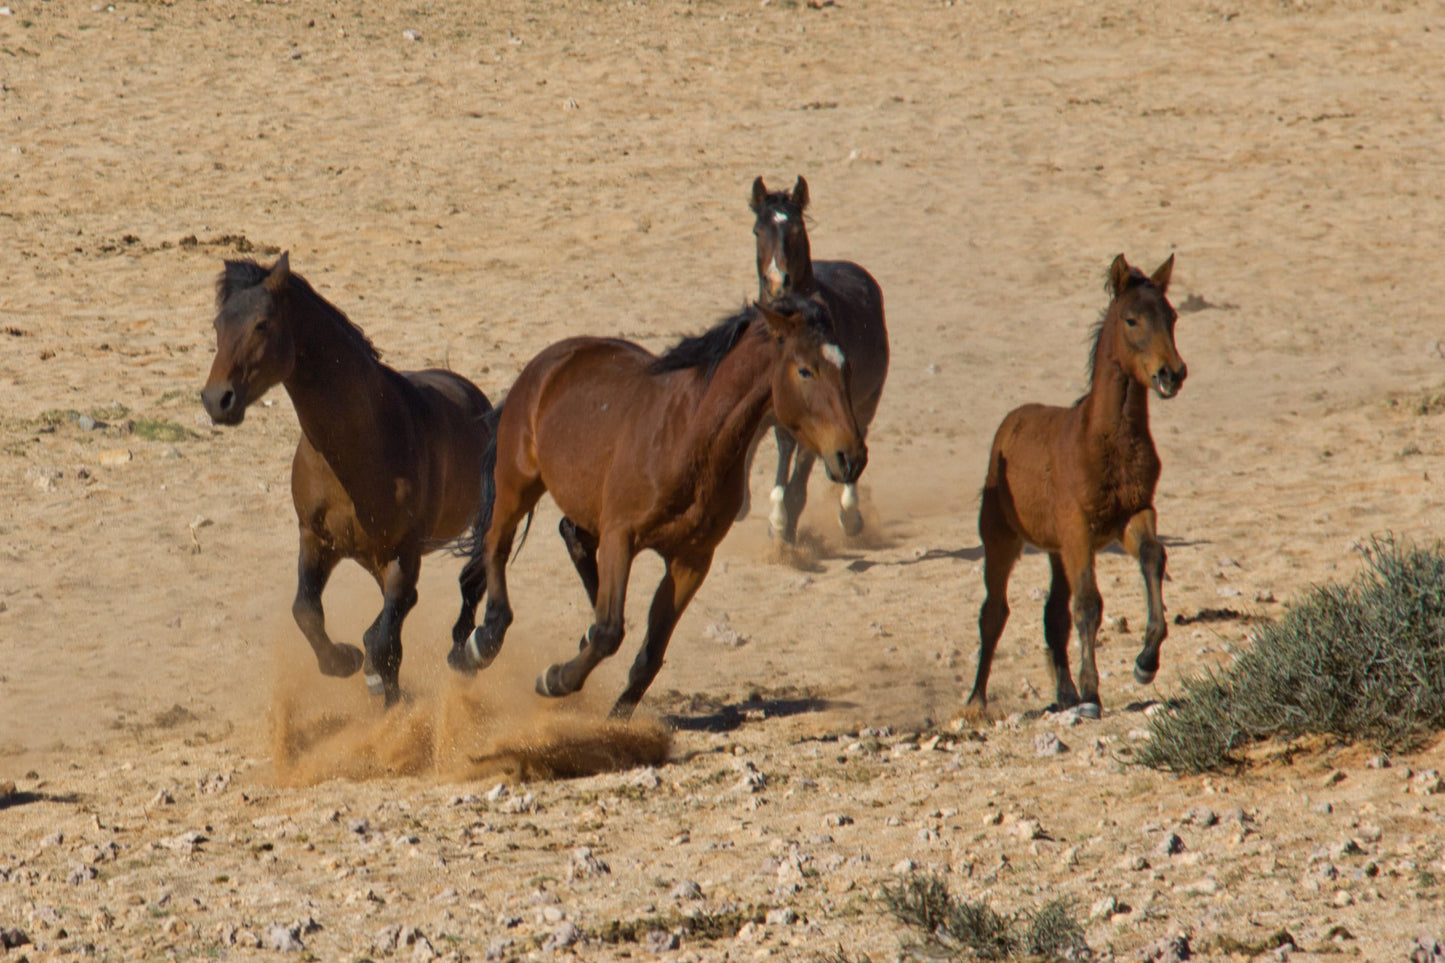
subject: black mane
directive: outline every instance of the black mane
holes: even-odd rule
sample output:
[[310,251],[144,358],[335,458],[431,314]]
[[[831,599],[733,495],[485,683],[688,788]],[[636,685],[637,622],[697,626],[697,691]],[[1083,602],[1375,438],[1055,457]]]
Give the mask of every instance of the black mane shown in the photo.
[[[755,304],[747,304],[737,313],[724,319],[702,335],[685,337],[655,360],[649,370],[655,374],[688,369],[702,369],[705,380],[710,379],[720,362],[733,349],[759,313]],[[781,314],[801,314],[810,326],[826,337],[832,337],[832,325],[826,308],[814,299],[789,294],[773,302],[770,307]]]
[[[362,329],[349,319],[345,314],[316,292],[303,277],[293,272],[287,272],[287,292],[299,300],[309,313],[320,314],[336,325],[346,339],[373,360],[380,361],[380,354]],[[236,293],[259,285],[270,275],[272,268],[264,266],[251,259],[225,261],[223,271],[217,280],[217,306],[218,310]]]

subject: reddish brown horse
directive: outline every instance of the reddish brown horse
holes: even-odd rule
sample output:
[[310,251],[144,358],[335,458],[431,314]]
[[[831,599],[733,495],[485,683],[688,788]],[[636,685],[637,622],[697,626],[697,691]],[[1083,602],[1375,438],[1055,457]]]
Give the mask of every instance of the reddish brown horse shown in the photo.
[[[1094,647],[1103,609],[1094,571],[1095,552],[1117,541],[1140,562],[1149,608],[1143,648],[1135,661],[1134,676],[1142,685],[1152,681],[1158,669],[1160,646],[1167,633],[1161,589],[1167,555],[1157,536],[1153,498],[1161,466],[1149,429],[1148,394],[1151,388],[1164,399],[1175,397],[1188,373],[1173,340],[1177,315],[1166,296],[1173,265],[1172,255],[1149,277],[1129,265],[1121,253],[1110,266],[1108,286],[1113,298],[1099,327],[1092,356],[1090,391],[1070,408],[1030,404],[1014,410],[1002,421],[993,442],[979,516],[979,529],[985,551],[986,596],[979,619],[981,641],[976,682],[965,711],[976,720],[987,714],[986,685],[996,646],[1008,618],[1007,589],[1009,575],[1026,542],[1050,553],[1052,581],[1043,616],[1059,708],[1077,706],[1080,714],[1094,719],[1101,715]],[[1081,660],[1077,691],[1070,671],[1068,649],[1072,597],[1072,621],[1080,640]]]
[[[228,261],[218,282],[217,351],[201,400],[217,424],[240,425],[247,408],[277,383],[285,385],[303,430],[292,465],[292,495],[300,529],[298,586],[292,614],[314,650],[321,672],[345,678],[364,665],[368,687],[392,705],[398,698],[402,622],[415,603],[421,555],[462,534],[478,509],[481,484],[479,465],[490,435],[484,418],[491,406],[476,385],[442,369],[400,373],[382,363],[366,335],[291,270],[285,253],[269,270],[251,261]],[[376,579],[384,594],[383,610],[364,634],[365,656],[353,645],[335,643],[327,636],[321,594],[334,567],[343,558],[355,559]]]
[[[834,321],[840,363],[845,363],[855,415],[865,433],[877,410],[888,371],[890,353],[881,290],[873,277],[859,265],[845,261],[812,261],[804,215],[809,199],[807,182],[800,176],[791,192],[769,192],[760,176],[753,183],[750,207],[754,213],[760,300],[770,300],[790,293],[820,298],[828,307]],[[788,544],[795,541],[799,519],[806,503],[808,482],[815,458],[788,430],[772,421],[762,428],[773,427],[778,450],[778,465],[771,495],[770,530]],[[855,484],[844,485],[838,521],[848,535],[857,535],[863,528]],[[746,488],[739,518],[745,517],[749,508]],[[756,443],[749,449],[748,466],[756,449]]]
[[[866,447],[851,405],[826,306],[809,299],[788,296],[771,306],[754,306],[657,358],[635,344],[614,339],[572,338],[545,349],[525,367],[502,407],[483,475],[492,482],[473,530],[472,556],[461,574],[464,601],[483,583],[488,593],[484,620],[448,658],[455,668],[476,671],[495,659],[511,619],[504,568],[518,526],[548,491],[564,514],[561,531],[596,614],[574,660],[550,667],[536,682],[539,694],[558,697],[578,691],[598,662],[617,651],[624,636],[624,603],[632,558],[648,548],[662,556],[667,567],[649,611],[646,639],[612,715],[627,718],[660,669],[675,624],[707,574],[715,549],[733,522],[744,490],[744,452],[770,411],[810,449],[821,453],[829,475],[844,483],[855,483],[866,462]],[[452,635],[458,641],[468,619],[462,619]]]

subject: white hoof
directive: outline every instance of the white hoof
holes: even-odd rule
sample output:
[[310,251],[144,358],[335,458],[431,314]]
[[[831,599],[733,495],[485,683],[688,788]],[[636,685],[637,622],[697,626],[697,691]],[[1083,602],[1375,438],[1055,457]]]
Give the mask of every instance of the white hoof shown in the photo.
[[378,675],[366,674],[365,680],[368,691],[373,695],[383,695],[385,691],[384,683],[382,677]]

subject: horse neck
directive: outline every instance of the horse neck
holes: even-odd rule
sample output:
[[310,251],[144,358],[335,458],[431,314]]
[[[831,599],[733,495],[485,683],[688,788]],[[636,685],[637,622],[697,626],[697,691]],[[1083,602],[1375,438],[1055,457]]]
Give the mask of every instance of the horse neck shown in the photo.
[[384,436],[386,413],[396,410],[389,397],[395,392],[386,369],[357,336],[344,328],[345,321],[329,316],[324,307],[307,305],[300,296],[292,296],[289,306],[296,350],[295,364],[291,376],[284,382],[307,440],[322,454],[343,482],[357,472],[367,473],[373,460],[358,460],[354,453],[367,447],[357,441],[372,441]]
[[796,250],[788,253],[788,268],[790,276],[790,286],[793,293],[806,296],[815,293],[818,288],[812,265],[810,243],[805,232]]
[[764,330],[752,330],[766,327],[761,320],[755,320],[730,352],[719,362],[711,377],[699,385],[700,393],[693,408],[694,414],[689,427],[687,449],[699,453],[702,461],[712,465],[711,477],[719,477],[742,458],[772,404],[771,370],[776,358],[775,340]]
[[1107,345],[1111,344],[1110,331],[1106,330],[1101,334],[1094,358],[1091,388],[1086,400],[1086,432],[1091,438],[1110,446],[1127,444],[1141,440],[1151,440],[1149,424],[1148,389],[1130,376]]

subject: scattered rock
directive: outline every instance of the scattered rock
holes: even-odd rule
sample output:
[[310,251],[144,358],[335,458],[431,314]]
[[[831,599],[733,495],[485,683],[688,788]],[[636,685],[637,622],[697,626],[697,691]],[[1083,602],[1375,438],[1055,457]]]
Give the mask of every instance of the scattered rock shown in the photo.
[[18,928],[0,928],[0,949],[9,949],[29,945],[31,941],[27,934]]
[[1140,952],[1139,959],[1147,963],[1181,963],[1191,958],[1190,938],[1182,933],[1162,938],[1146,945]]
[[656,955],[678,949],[680,945],[680,938],[677,933],[660,930],[651,930],[645,938],[645,946],[648,952]]
[[824,821],[826,826],[835,827],[840,827],[854,824],[854,818],[844,813],[832,813],[825,816]]
[[133,457],[132,452],[126,449],[113,449],[99,453],[97,459],[100,465],[110,467],[122,465],[131,461]]
[[743,774],[739,782],[735,785],[734,789],[741,792],[754,793],[762,791],[767,783],[767,777],[749,761],[745,761],[737,767]]
[[897,874],[908,874],[913,872],[917,869],[917,865],[914,860],[906,858],[893,865],[892,871]]
[[703,630],[703,637],[730,647],[740,647],[747,644],[751,640],[746,636],[742,635],[731,627],[726,613],[721,613],[717,619]]
[[1409,959],[1410,963],[1445,963],[1445,945],[1431,934],[1423,933],[1416,937]]
[[557,926],[548,936],[542,945],[541,949],[543,953],[549,954],[574,945],[581,941],[583,937],[581,930],[572,921],[566,921]]
[[764,924],[772,926],[791,926],[798,918],[797,913],[788,906],[767,911]]
[[152,808],[171,805],[175,804],[175,798],[171,790],[166,788],[161,788],[152,799],[150,804]]
[[215,773],[203,775],[197,782],[197,789],[204,794],[218,794],[224,792],[229,786],[231,779],[231,773]]
[[580,847],[572,850],[568,871],[568,880],[594,878],[611,873],[610,866],[597,858],[589,847]]
[[79,885],[94,879],[97,877],[98,873],[94,867],[87,864],[77,863],[72,865],[67,876],[67,882],[71,885]]
[[654,767],[649,766],[634,773],[629,780],[630,785],[643,789],[650,790],[660,788],[661,780]]
[[501,961],[509,958],[516,942],[510,938],[498,938],[488,944],[484,958],[488,961]]
[[40,843],[41,848],[57,847],[63,844],[65,838],[63,832],[56,832],[43,838]]
[[1156,848],[1155,852],[1161,855],[1174,855],[1183,852],[1186,847],[1184,841],[1177,833],[1168,832]]
[[1033,740],[1033,744],[1036,755],[1043,756],[1058,755],[1068,751],[1068,746],[1062,742],[1056,733],[1047,731],[1036,734]]
[[190,830],[175,836],[160,840],[158,846],[180,852],[190,853],[199,851],[201,843],[206,842],[209,838],[197,830]]
[[278,924],[272,924],[266,928],[263,939],[264,948],[280,952],[300,952],[304,950],[304,944],[301,938],[301,926],[297,924],[286,925]]
[[421,35],[416,29],[407,29],[403,31],[402,35],[404,39],[410,42],[417,42],[421,40]]
[[694,881],[685,879],[677,882],[670,892],[671,898],[678,901],[694,901],[703,899],[703,894],[700,885]]
[[1193,807],[1186,814],[1181,822],[1201,828],[1209,828],[1219,824],[1219,818],[1213,810],[1206,807]]

